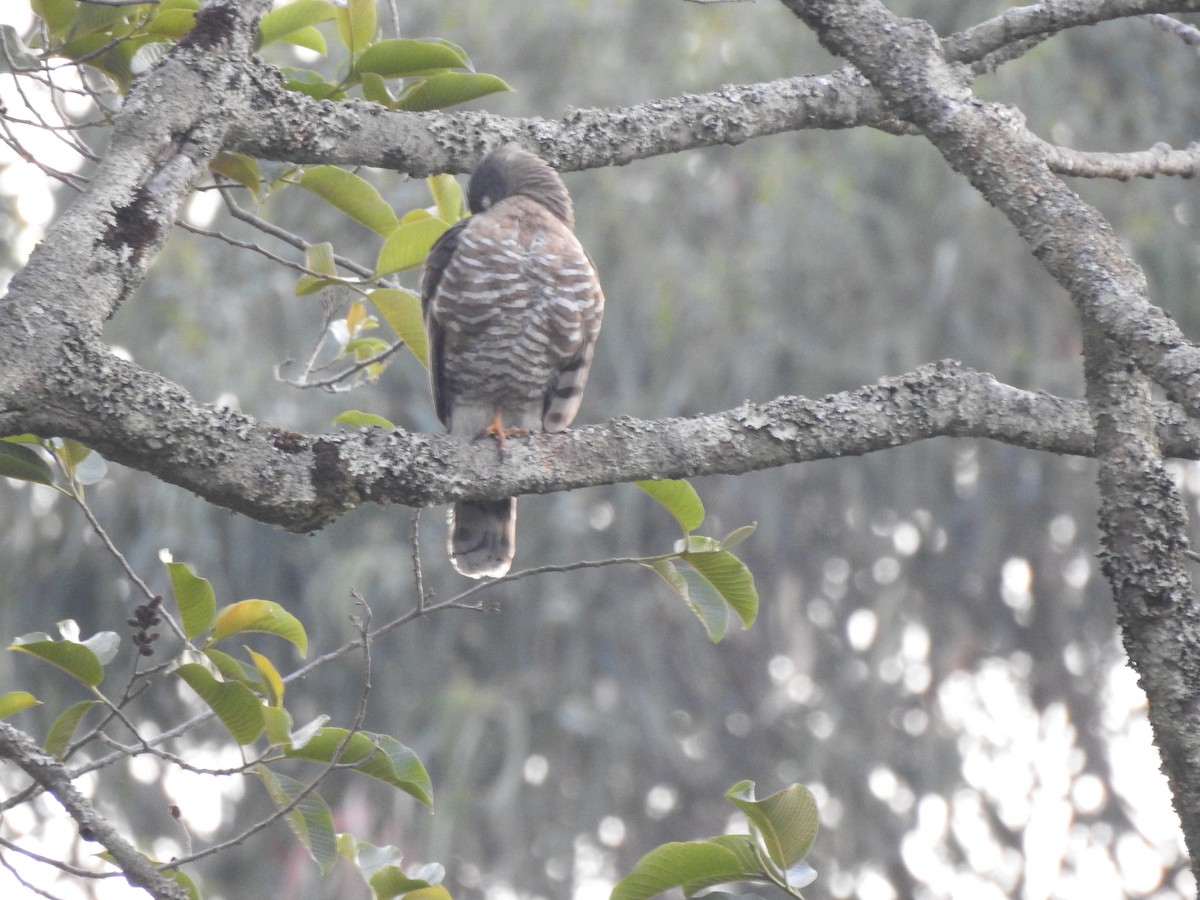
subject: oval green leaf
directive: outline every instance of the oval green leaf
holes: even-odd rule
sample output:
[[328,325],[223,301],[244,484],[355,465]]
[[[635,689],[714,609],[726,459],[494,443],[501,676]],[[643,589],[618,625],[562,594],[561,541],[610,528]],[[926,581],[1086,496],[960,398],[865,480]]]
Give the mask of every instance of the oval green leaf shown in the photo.
[[209,163],[209,169],[249,189],[252,193],[257,194],[262,187],[262,176],[257,160],[244,154],[230,151],[221,151]]
[[675,517],[685,532],[691,532],[703,522],[705,512],[703,504],[698,494],[688,481],[675,479],[637,481],[636,485],[663,506]]
[[251,670],[249,666],[232,656],[209,646],[200,652],[225,681],[238,681],[253,689],[259,686],[260,682]]
[[59,759],[63,758],[80,723],[86,714],[94,707],[103,705],[101,701],[89,700],[76,703],[69,707],[57,717],[50,727],[44,744],[46,751]]
[[415,268],[423,262],[436,241],[449,226],[445,221],[434,217],[429,217],[402,224],[389,235],[382,248],[377,261],[375,275],[379,277],[399,271]]
[[712,643],[718,643],[727,632],[729,616],[727,605],[717,592],[693,571],[680,573],[673,560],[654,561],[650,566],[685,602],[700,621]]
[[264,728],[267,739],[272,747],[277,747],[289,744],[291,731],[294,723],[290,714],[282,707],[267,706],[263,708]]
[[401,289],[384,288],[372,291],[368,296],[387,324],[392,328],[426,370],[429,366],[427,337],[420,298],[412,292]]
[[408,77],[427,73],[431,70],[465,67],[468,63],[466,56],[451,46],[440,42],[411,39],[390,39],[380,41],[367,48],[355,64],[355,71],[359,73],[373,73],[387,78],[396,77]]
[[465,214],[462,191],[461,187],[457,179],[450,175],[442,173],[429,176],[426,180],[430,191],[435,201],[439,217],[445,221],[452,223],[456,222],[463,218]]
[[41,703],[35,696],[26,691],[10,691],[0,696],[0,720],[18,712]]
[[395,104],[396,109],[411,111],[426,111],[448,107],[494,93],[512,90],[511,86],[496,76],[490,74],[449,72],[429,76],[420,80],[402,94]]
[[[324,762],[333,762],[337,754],[337,761],[351,765],[355,770],[389,784],[409,794],[427,807],[432,808],[431,783],[427,772],[414,752],[390,736],[363,732],[352,733],[347,741],[348,729],[326,726],[302,747],[284,750],[288,757]],[[338,750],[344,740],[346,745],[338,756]]]
[[186,564],[171,562],[166,564],[172,587],[173,596],[180,610],[184,634],[190,639],[200,635],[212,625],[215,615],[216,607],[215,594],[209,581],[194,575]]
[[617,883],[611,894],[611,900],[646,900],[669,889],[693,883],[716,884],[739,880],[745,877],[742,864],[737,855],[719,843],[705,841],[701,842],[676,842],[665,844],[652,850],[640,859],[630,874]]
[[255,667],[261,676],[267,700],[271,707],[281,707],[285,689],[284,683],[275,666],[268,658],[247,647],[246,651],[250,655]]
[[14,479],[47,485],[52,485],[54,481],[53,473],[48,463],[41,454],[31,448],[0,439],[0,476]]
[[214,623],[211,638],[214,643],[236,634],[247,632],[259,632],[273,634],[287,640],[297,647],[303,657],[307,652],[307,635],[301,622],[276,602],[259,599],[249,599],[225,607],[219,614]]
[[352,55],[362,53],[374,37],[377,29],[377,21],[376,0],[347,0],[345,7],[341,7],[336,10],[336,19],[340,38]]
[[286,38],[294,33],[334,18],[337,14],[333,4],[324,0],[296,0],[296,1],[268,12],[259,22],[260,46]]
[[729,550],[741,544],[753,534],[757,527],[756,523],[752,523],[733,530],[724,538],[718,543],[718,549],[725,550]]
[[181,8],[164,9],[153,17],[147,28],[148,33],[177,40],[183,37],[195,24],[195,11]]
[[816,801],[811,791],[803,785],[794,784],[758,802],[754,798],[754,782],[746,780],[733,785],[726,793],[726,797],[743,811],[759,835],[772,862],[782,870],[790,869],[805,858],[811,850],[819,828],[819,815]]
[[396,427],[393,423],[381,416],[356,410],[349,410],[339,415],[333,420],[335,424],[341,424],[352,428],[375,427],[392,430]]
[[[384,200],[376,188],[364,179],[344,169],[334,166],[316,166],[305,170],[300,179],[300,184],[370,230],[385,236],[391,234],[400,224],[393,209]],[[312,265],[308,267],[326,274],[335,274],[337,269],[318,269]]]
[[32,655],[56,666],[86,686],[95,687],[103,681],[104,671],[101,661],[93,651],[83,644],[70,641],[53,641],[45,633],[33,633],[15,639],[8,649],[17,650]]
[[690,565],[712,589],[716,591],[740,618],[743,629],[749,628],[757,617],[759,601],[752,574],[742,561],[727,551],[699,553],[684,552],[680,558]]
[[205,702],[239,744],[251,744],[263,733],[265,727],[261,701],[242,683],[220,681],[200,663],[185,663],[174,670]]
[[[297,838],[320,867],[323,875],[327,875],[337,861],[337,845],[332,812],[321,796],[315,791],[310,791],[283,816]],[[252,770],[261,780],[271,798],[280,809],[289,807],[308,786],[297,780],[259,765]]]

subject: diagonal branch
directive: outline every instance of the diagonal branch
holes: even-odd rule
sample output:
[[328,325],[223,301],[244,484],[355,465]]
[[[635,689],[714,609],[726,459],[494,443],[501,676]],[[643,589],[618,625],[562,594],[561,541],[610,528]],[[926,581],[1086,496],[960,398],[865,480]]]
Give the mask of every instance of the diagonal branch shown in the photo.
[[1046,169],[1040,149],[1008,111],[972,97],[926,22],[897,18],[876,0],[784,0],[829,50],[851,60],[901,114],[906,117],[984,197],[1006,215],[1039,260],[1072,296],[1083,321],[1088,399],[1097,430],[1096,455],[1100,461],[1101,531],[1104,538],[1104,567],[1118,604],[1127,649],[1149,698],[1151,720],[1193,862],[1193,872],[1200,875],[1200,788],[1193,775],[1200,767],[1200,729],[1195,700],[1200,694],[1200,618],[1183,555],[1187,547],[1186,516],[1178,490],[1163,468],[1148,380],[1128,364],[1128,359],[1183,396],[1190,412],[1199,411],[1200,351],[1188,344],[1168,316],[1149,302],[1144,274],[1116,239],[1109,224]]
[[44,753],[29,736],[5,722],[0,722],[0,757],[13,762],[47,791],[53,795],[78,824],[81,833],[98,842],[108,850],[131,884],[145,889],[153,896],[162,900],[185,900],[187,893],[183,886],[161,874],[153,863],[124,838],[112,824],[98,812],[89,800],[75,787],[67,770],[59,761]]

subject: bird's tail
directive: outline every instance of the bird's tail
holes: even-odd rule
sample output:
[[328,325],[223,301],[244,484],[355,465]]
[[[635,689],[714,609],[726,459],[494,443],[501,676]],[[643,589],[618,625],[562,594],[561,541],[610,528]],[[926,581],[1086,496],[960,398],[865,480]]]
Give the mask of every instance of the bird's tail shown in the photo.
[[452,564],[459,573],[472,578],[499,577],[509,570],[515,551],[516,498],[509,498],[496,501],[467,501],[456,503],[451,509],[448,547]]

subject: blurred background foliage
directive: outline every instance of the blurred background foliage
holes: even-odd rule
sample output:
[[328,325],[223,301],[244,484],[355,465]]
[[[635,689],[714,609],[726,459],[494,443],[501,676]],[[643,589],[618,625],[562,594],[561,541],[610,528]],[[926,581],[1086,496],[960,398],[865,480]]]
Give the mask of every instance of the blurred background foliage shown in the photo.
[[[763,610],[757,626],[716,646],[651,572],[610,570],[533,578],[486,594],[497,612],[449,612],[415,623],[378,643],[367,729],[394,734],[419,752],[434,778],[436,814],[347,778],[344,793],[325,789],[343,829],[404,849],[407,863],[443,861],[453,896],[592,897],[654,844],[718,834],[729,821],[723,790],[737,778],[755,779],[763,794],[798,780],[819,793],[824,828],[811,859],[821,874],[810,897],[1107,896],[1073,891],[1099,871],[1115,896],[1183,896],[1193,889],[1137,693],[1116,639],[1111,595],[1097,572],[1093,464],[981,442],[937,440],[885,453],[695,483],[709,508],[709,535],[755,520],[760,530],[740,551],[756,575]],[[1072,306],[1005,222],[921,140],[865,131],[790,134],[565,176],[610,303],[580,421],[685,415],[793,393],[819,397],[950,356],[1023,388],[1081,397],[1078,325]],[[517,89],[474,104],[504,115],[559,117],[570,107],[609,106],[828,69],[837,64],[779,3],[474,1],[401,3],[404,36],[449,38]],[[110,341],[207,401],[228,403],[289,430],[326,431],[339,411],[364,408],[413,430],[437,428],[422,368],[401,354],[379,382],[348,396],[296,390],[273,378],[275,363],[303,357],[320,330],[320,298],[293,296],[295,275],[221,243],[178,230],[145,283],[107,328]],[[160,547],[212,581],[221,602],[256,596],[282,601],[305,621],[319,653],[353,637],[351,588],[365,596],[378,624],[413,603],[409,510],[362,508],[315,536],[292,536],[211,507],[178,489],[116,466],[91,493],[93,507],[136,569],[165,589]],[[1197,117],[1195,51],[1140,19],[1060,35],[976,85],[984,98],[1020,105],[1037,134],[1080,149],[1141,150],[1160,140],[1186,145]],[[47,491],[0,482],[0,613],[7,638],[73,616],[88,634],[125,618],[136,599],[77,511]],[[523,499],[517,566],[666,551],[678,533],[670,517],[631,485]],[[1197,203],[1191,182],[1165,179],[1071,185],[1107,216],[1146,268],[1155,299],[1196,335]],[[283,827],[198,867],[211,896],[354,897],[350,884],[322,880]],[[264,217],[372,263],[377,242],[305,191],[290,189],[267,203]],[[104,804],[168,857],[179,837],[155,788],[151,763]],[[292,689],[297,719],[333,709],[348,721],[361,682],[353,659]],[[890,6],[949,33],[1001,11],[1008,3],[896,0]],[[420,517],[425,579],[440,597],[465,587],[445,559],[442,510]],[[428,204],[425,185],[386,172],[363,172],[399,210]],[[254,786],[223,813],[246,823],[270,807]],[[0,679],[25,686],[35,664],[2,655]],[[221,214],[210,225],[238,238],[270,242]],[[1200,482],[1190,464],[1177,470],[1190,489]]]

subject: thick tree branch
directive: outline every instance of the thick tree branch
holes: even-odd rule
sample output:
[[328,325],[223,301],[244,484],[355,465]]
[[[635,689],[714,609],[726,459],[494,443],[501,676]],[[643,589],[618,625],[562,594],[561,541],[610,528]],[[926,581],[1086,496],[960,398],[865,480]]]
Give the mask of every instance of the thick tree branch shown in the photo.
[[571,171],[626,164],[634,160],[721,144],[735,145],[754,138],[803,129],[841,129],[865,125],[901,132],[905,127],[889,116],[859,74],[848,67],[828,75],[802,76],[753,85],[729,85],[711,93],[665,98],[627,107],[571,110],[560,119],[517,119],[484,112],[396,112],[365,101],[324,102],[285,89],[278,73],[265,67],[255,72],[258,97],[230,132],[227,147],[257,157],[307,163],[370,165],[421,176],[437,173],[469,171],[487,146],[513,140],[534,148],[560,170]]
[[[1043,145],[1026,132],[1020,115],[1008,108],[980,102],[970,93],[959,71],[944,60],[940,43],[926,22],[896,18],[880,6],[862,3],[832,4],[783,0],[815,30],[827,48],[850,58],[904,118],[916,125],[958,171],[962,172],[983,195],[1007,216],[1044,266],[1069,292],[1083,315],[1094,321],[1148,374],[1194,415],[1200,415],[1200,349],[1188,342],[1172,318],[1149,302],[1145,277],[1103,218],[1048,170]],[[889,40],[869,42],[858,37],[867,33],[889,34]]]
[[1187,546],[1186,521],[1181,497],[1162,466],[1148,382],[1128,366],[1127,358],[1183,396],[1190,412],[1200,410],[1196,388],[1200,380],[1200,351],[1188,344],[1168,316],[1150,303],[1143,273],[1120,245],[1107,222],[1047,170],[1041,150],[1010,111],[973,98],[927,23],[897,18],[876,0],[783,0],[815,32],[824,47],[852,61],[902,116],[914,124],[957,170],[1006,215],[1048,271],[1068,290],[1084,321],[1088,398],[1097,429],[1105,568],[1121,612],[1127,648],[1147,691],[1153,724],[1193,862],[1193,872],[1200,876],[1200,789],[1193,776],[1200,762],[1200,632],[1197,609],[1182,555]]
[[160,900],[185,900],[187,893],[183,886],[161,874],[155,865],[123,837],[111,823],[98,812],[89,800],[80,793],[73,783],[67,770],[59,761],[43,752],[29,736],[5,722],[0,722],[0,757],[12,761],[58,801],[77,823],[81,833],[98,842],[110,853],[130,884],[143,888]]
[[[462,498],[495,498],[525,493],[542,493],[649,478],[741,473],[805,461],[863,454],[941,436],[988,438],[1031,449],[1090,456],[1094,441],[1085,403],[1018,389],[951,362],[934,364],[868,386],[814,400],[791,396],[694,418],[647,421],[619,418],[602,425],[512,442],[502,462],[491,442],[465,445],[445,435],[371,429],[323,435],[291,433],[226,409],[199,404],[180,387],[109,354],[103,346],[70,346],[53,373],[28,388],[21,408],[0,405],[0,432],[19,429],[76,438],[115,461],[142,470],[252,518],[301,532],[318,529],[365,501],[423,507]],[[1167,404],[1160,405],[1161,436],[1174,455],[1200,458],[1200,432]]]
[[1085,334],[1085,365],[1089,399],[1097,429],[1100,498],[1101,564],[1113,592],[1124,645],[1149,699],[1149,718],[1189,846],[1195,850],[1200,816],[1200,793],[1195,784],[1195,773],[1200,770],[1200,608],[1195,601],[1187,562],[1187,515],[1172,476],[1164,469],[1152,418],[1149,385],[1145,377],[1128,366],[1122,354],[1093,326]]

